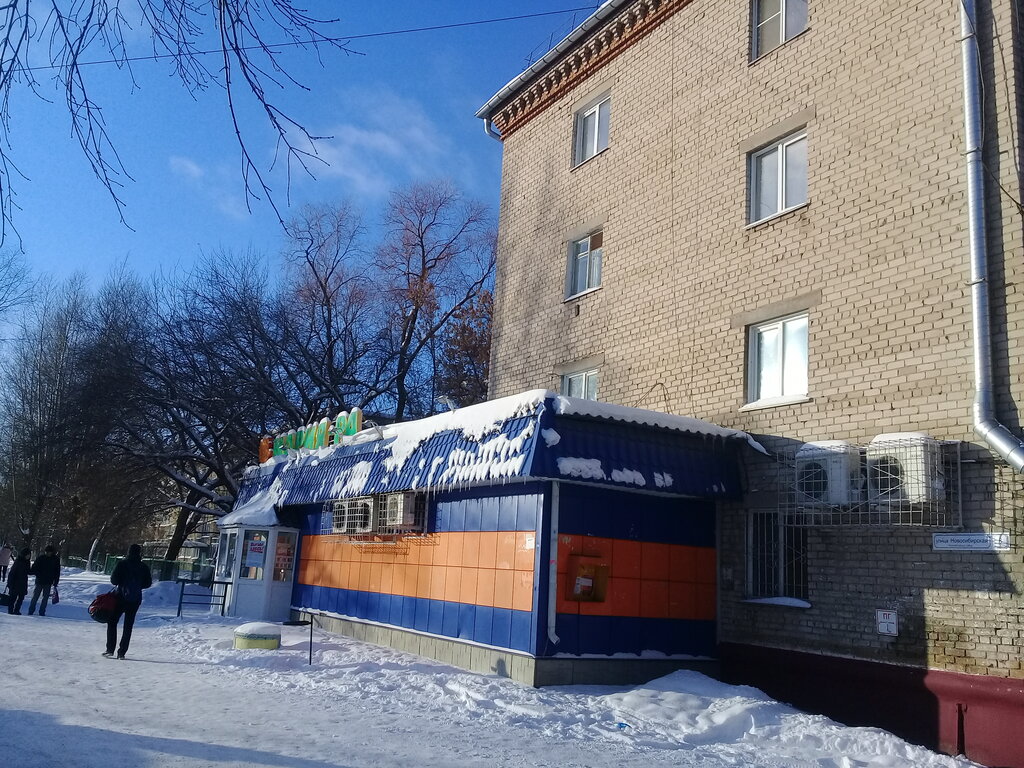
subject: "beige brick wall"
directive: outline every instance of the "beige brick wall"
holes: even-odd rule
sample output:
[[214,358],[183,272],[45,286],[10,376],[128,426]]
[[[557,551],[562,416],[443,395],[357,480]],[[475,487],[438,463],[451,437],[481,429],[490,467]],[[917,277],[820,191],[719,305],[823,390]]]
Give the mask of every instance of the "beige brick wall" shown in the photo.
[[[925,431],[940,439],[967,441],[963,499],[965,529],[1011,531],[1015,549],[1001,554],[932,553],[930,529],[815,529],[810,532],[810,610],[745,604],[744,507],[722,510],[722,557],[721,639],[839,653],[913,664],[1021,677],[1023,579],[1022,483],[978,444],[971,427],[973,384],[966,228],[958,3],[953,2],[811,3],[807,32],[750,65],[748,2],[697,0],[513,133],[505,140],[491,397],[537,387],[558,388],[557,366],[602,354],[599,399],[699,417],[762,435],[795,440],[845,439],[862,444],[883,431]],[[743,314],[810,294],[809,403],[743,412],[745,383]],[[1020,427],[1013,403],[1022,401],[1021,215],[1007,195],[989,194],[1000,416],[1013,429]],[[746,227],[746,163],[742,143],[800,113],[809,115],[809,205],[757,226]],[[995,14],[981,28],[986,79],[986,163],[1018,199],[1017,105],[1010,0],[994,0]],[[599,222],[605,227],[602,289],[564,302],[567,240],[574,231]],[[612,97],[610,149],[572,170],[573,111],[604,88]],[[900,608],[901,636],[893,641],[875,634],[874,609]]]

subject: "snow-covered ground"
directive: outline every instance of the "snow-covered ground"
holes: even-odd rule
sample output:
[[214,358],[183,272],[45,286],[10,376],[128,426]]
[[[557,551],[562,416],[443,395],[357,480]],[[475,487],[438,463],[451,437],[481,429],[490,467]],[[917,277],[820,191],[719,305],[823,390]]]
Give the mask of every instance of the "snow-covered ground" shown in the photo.
[[314,634],[313,665],[307,665],[308,629],[284,627],[282,650],[233,650],[232,629],[243,622],[192,612],[177,620],[177,589],[174,583],[159,583],[146,593],[126,662],[102,658],[105,628],[89,619],[85,608],[94,595],[109,589],[102,577],[67,570],[60,583],[61,601],[42,617],[0,615],[3,675],[0,679],[0,757],[18,768],[64,766],[75,768],[239,766],[326,768],[330,766],[705,766],[852,768],[856,766],[933,768],[976,765],[970,761],[937,755],[876,729],[849,728],[775,702],[754,688],[728,686],[696,673],[679,672],[638,687],[579,687],[532,689],[502,678],[472,674],[442,664],[319,631]]

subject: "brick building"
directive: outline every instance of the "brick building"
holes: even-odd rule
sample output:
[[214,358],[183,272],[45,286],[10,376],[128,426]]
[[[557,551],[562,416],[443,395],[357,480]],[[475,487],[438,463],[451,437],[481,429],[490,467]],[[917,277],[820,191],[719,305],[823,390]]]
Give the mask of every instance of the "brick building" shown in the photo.
[[752,433],[774,455],[748,461],[744,502],[718,505],[718,648],[724,675],[853,724],[879,724],[919,742],[996,765],[1024,765],[1024,751],[1012,728],[1024,720],[1024,582],[1019,403],[1024,397],[1021,176],[1021,32],[1013,1],[959,2],[845,3],[823,0],[608,0],[565,40],[498,92],[477,114],[504,147],[490,397],[537,387],[699,418]]

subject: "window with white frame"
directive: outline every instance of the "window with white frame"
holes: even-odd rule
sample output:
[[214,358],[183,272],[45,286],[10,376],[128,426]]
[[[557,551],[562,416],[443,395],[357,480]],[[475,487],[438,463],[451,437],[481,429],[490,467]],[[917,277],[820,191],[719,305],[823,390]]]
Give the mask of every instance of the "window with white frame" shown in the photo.
[[599,231],[571,243],[570,252],[568,296],[573,296],[600,287],[603,252],[603,233]]
[[747,545],[747,597],[754,598],[783,597],[808,600],[807,574],[807,528],[786,525],[782,514],[774,510],[753,510],[748,514]]
[[562,375],[561,393],[571,397],[593,400],[597,399],[598,369],[585,370]]
[[577,112],[575,118],[575,128],[574,165],[579,165],[607,148],[609,137],[610,105],[610,96],[605,95],[585,108]]
[[753,223],[805,204],[808,198],[808,162],[806,133],[800,132],[750,154],[748,165],[749,189],[749,221]]
[[807,26],[808,13],[807,0],[753,0],[753,44],[752,57],[755,59],[769,52],[802,32]]
[[800,313],[749,327],[748,348],[748,402],[753,403],[792,399],[806,396],[808,391],[808,313]]

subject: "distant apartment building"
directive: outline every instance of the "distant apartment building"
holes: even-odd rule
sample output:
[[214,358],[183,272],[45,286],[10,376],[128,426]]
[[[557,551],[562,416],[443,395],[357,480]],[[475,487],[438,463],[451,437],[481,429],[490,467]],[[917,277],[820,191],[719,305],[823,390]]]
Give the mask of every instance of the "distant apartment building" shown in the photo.
[[744,501],[717,504],[718,601],[716,638],[724,676],[851,723],[881,725],[919,742],[992,764],[1024,765],[1019,726],[1024,720],[1024,494],[1019,403],[1024,402],[1024,265],[1021,160],[1022,57],[1020,19],[1011,0],[856,3],[821,0],[609,0],[566,39],[501,90],[477,114],[504,149],[490,397],[541,387],[623,405],[693,416],[753,434],[773,455],[747,457]]

